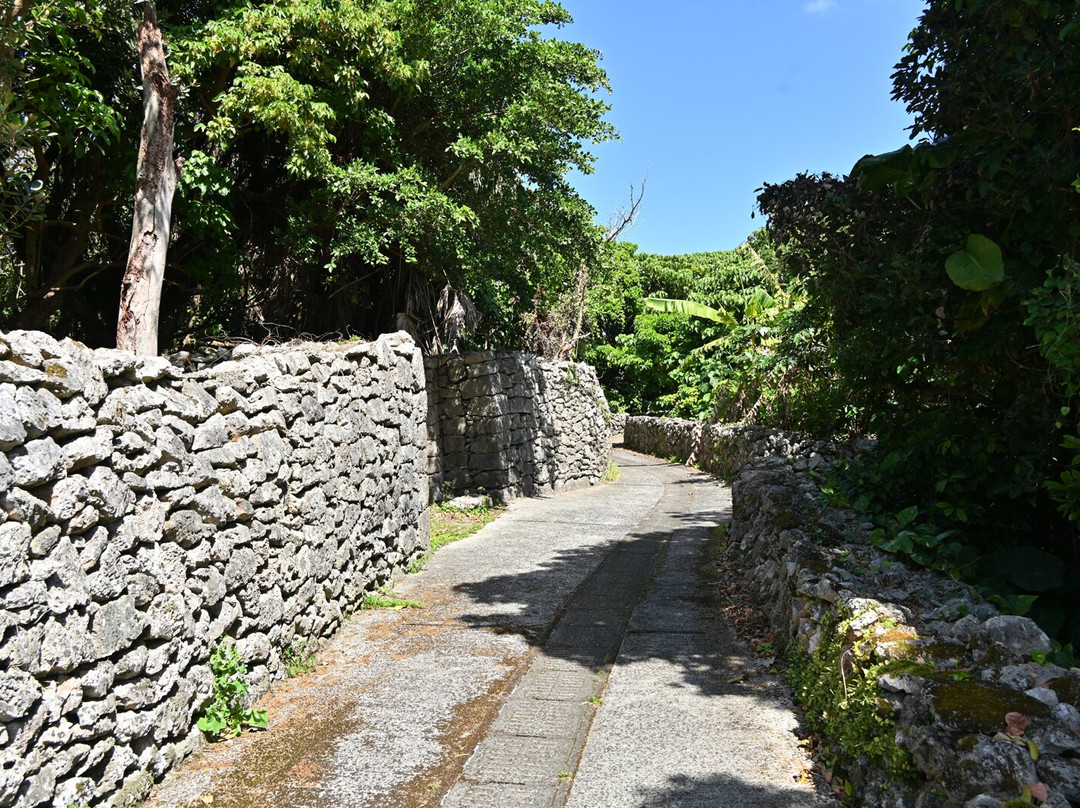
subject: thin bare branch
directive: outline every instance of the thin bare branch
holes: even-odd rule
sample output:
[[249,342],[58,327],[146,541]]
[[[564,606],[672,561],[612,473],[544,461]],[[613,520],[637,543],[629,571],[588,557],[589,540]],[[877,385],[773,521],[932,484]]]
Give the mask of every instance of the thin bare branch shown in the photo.
[[618,239],[621,235],[634,227],[636,223],[644,196],[648,177],[647,172],[636,194],[634,187],[631,183],[628,204],[615,211],[611,218],[607,232],[604,237],[606,241],[612,242]]

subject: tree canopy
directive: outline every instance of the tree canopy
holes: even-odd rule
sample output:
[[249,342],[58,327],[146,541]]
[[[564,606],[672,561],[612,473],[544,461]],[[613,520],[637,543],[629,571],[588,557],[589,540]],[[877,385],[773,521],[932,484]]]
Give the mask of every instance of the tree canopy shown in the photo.
[[[450,313],[480,312],[482,338],[499,345],[520,343],[526,336],[527,313],[549,304],[580,262],[594,256],[600,240],[590,209],[566,181],[570,169],[591,170],[588,144],[614,137],[598,94],[608,88],[596,51],[549,35],[572,20],[559,4],[542,0],[271,0],[163,0],[157,3],[172,72],[182,91],[177,107],[176,146],[184,162],[175,210],[164,310],[167,343],[192,332],[259,336],[336,332],[370,333],[406,326],[432,346],[446,341]],[[43,327],[105,345],[115,307],[130,192],[139,119],[133,7],[113,0],[92,0],[79,8],[48,0],[15,7],[1,52],[4,196],[0,204],[0,310],[4,324]]]

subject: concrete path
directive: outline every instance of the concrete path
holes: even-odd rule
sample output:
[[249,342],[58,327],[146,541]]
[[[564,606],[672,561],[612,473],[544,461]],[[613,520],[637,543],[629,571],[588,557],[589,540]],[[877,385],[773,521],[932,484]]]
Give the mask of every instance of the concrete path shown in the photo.
[[395,594],[422,601],[424,609],[358,613],[320,655],[318,672],[281,682],[259,706],[270,711],[270,730],[211,746],[156,788],[146,806],[309,808],[329,806],[406,806],[628,808],[635,806],[754,806],[802,808],[818,804],[810,787],[799,780],[806,764],[791,732],[795,722],[782,686],[759,668],[705,601],[694,569],[712,527],[728,519],[728,490],[705,476],[643,456],[618,452],[621,479],[611,484],[513,503],[503,516],[474,536],[440,550],[421,573],[403,578]]

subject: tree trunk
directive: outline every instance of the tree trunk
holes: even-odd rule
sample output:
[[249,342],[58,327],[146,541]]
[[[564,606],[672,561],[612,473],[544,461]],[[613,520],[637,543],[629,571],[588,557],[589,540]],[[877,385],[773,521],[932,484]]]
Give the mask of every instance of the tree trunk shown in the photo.
[[172,201],[178,178],[178,167],[173,158],[174,109],[179,89],[170,82],[165,61],[161,32],[157,24],[156,11],[153,2],[144,2],[144,19],[138,30],[138,37],[144,98],[144,120],[139,150],[137,184],[133,225],[128,261],[122,282],[116,347],[147,355],[156,355],[161,292],[168,245]]

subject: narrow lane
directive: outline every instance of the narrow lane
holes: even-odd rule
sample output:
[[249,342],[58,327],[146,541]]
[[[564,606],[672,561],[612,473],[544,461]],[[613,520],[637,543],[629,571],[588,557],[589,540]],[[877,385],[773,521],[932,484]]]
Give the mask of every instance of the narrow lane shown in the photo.
[[628,467],[615,483],[513,502],[506,513],[475,535],[441,549],[419,574],[405,576],[394,589],[397,596],[421,601],[423,609],[357,612],[319,655],[320,666],[312,673],[279,682],[258,707],[269,712],[269,729],[208,747],[154,788],[145,808],[205,808],[210,797],[215,808],[302,808],[435,805],[454,781],[504,698],[525,670],[569,596],[662,495],[663,485],[647,472]]
[[443,806],[450,808],[737,806],[804,808],[817,804],[810,786],[796,781],[806,764],[791,732],[795,723],[782,684],[761,670],[702,596],[696,565],[713,528],[729,519],[729,490],[705,475],[640,455],[616,452],[622,477],[617,482],[512,503],[507,513],[472,537],[439,550],[421,573],[404,577],[394,594],[423,602],[423,608],[391,612],[358,612],[323,651],[317,672],[281,682],[260,706],[270,712],[270,729],[208,748],[157,787],[145,807],[284,808]]
[[665,555],[644,599],[637,605],[618,653],[574,780],[568,808],[729,808],[808,808],[823,804],[806,775],[809,764],[794,735],[797,723],[786,684],[741,642],[706,595],[698,572],[706,545],[715,538],[715,527],[730,520],[730,488],[719,488],[708,476],[665,464],[649,469],[665,483],[665,496],[649,520],[652,530],[669,534]]

